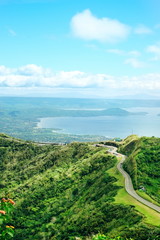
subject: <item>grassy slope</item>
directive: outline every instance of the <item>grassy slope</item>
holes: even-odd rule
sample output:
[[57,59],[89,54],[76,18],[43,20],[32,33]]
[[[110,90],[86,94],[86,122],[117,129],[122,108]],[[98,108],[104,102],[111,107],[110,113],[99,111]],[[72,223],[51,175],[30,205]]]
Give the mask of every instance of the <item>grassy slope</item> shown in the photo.
[[[143,230],[141,227],[142,217],[133,207],[114,200],[120,187],[116,185],[116,178],[110,175],[116,162],[115,157],[106,154],[105,149],[97,148],[93,147],[89,144],[75,143],[65,146],[38,146],[2,136],[0,139],[0,148],[1,186],[3,193],[2,197],[8,195],[16,201],[16,209],[14,217],[14,224],[16,228],[16,235],[15,239],[28,240],[41,240],[39,239],[50,240],[55,239],[60,240],[71,239],[70,236],[80,236],[84,237],[96,233],[101,232],[111,236],[122,235],[130,237],[134,234],[134,239],[139,239]],[[150,232],[150,227],[146,226],[144,232]],[[156,235],[160,236],[160,231],[156,229]],[[150,239],[155,239],[153,235]],[[111,172],[107,173],[108,169]],[[139,231],[138,235],[135,233]]]
[[[141,213],[143,214],[144,218],[144,222],[147,223],[157,226],[160,226],[160,220],[159,222],[160,216],[160,214],[146,206],[142,204],[135,199],[126,192],[124,188],[124,179],[122,175],[118,171],[116,166],[114,166],[114,167],[108,170],[109,175],[113,176],[117,178],[117,180],[116,184],[119,186],[123,186],[123,188],[118,190],[118,192],[116,196],[115,197],[115,201],[116,203],[120,203],[128,205],[132,205],[136,207],[134,208]],[[148,199],[146,200],[151,200],[147,195],[147,197],[145,196]],[[144,198],[144,195],[143,196]]]

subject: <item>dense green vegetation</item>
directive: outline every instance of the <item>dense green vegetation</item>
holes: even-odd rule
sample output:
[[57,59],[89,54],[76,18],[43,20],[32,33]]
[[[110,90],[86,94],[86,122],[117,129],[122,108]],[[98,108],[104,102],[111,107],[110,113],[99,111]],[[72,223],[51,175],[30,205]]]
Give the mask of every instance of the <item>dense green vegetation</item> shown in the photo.
[[132,135],[125,140],[123,146],[122,144],[121,151],[129,156],[128,157],[128,158],[125,165],[126,170],[128,171],[132,178],[135,188],[145,192],[155,200],[160,203],[160,138],[151,137],[151,138],[147,137],[143,137],[139,138],[136,136]]
[[76,239],[75,237],[83,239],[91,239],[93,234],[104,233],[108,237],[122,236],[124,238],[132,238],[136,240],[146,240],[146,233],[149,240],[159,239],[160,233],[160,229],[153,226],[149,226],[143,223],[143,216],[131,206],[115,203],[114,199],[120,187],[115,184],[116,180],[115,176],[111,176],[106,172],[116,164],[116,158],[106,153],[106,149],[101,147],[97,148],[90,144],[86,143],[73,143],[64,146],[52,145],[48,145],[40,146],[40,145],[11,138],[5,135],[1,134],[0,139],[0,161],[1,197],[8,196],[16,201],[13,223],[15,227],[15,240],[19,239],[23,240],[63,240]]
[[7,198],[4,198],[0,199],[0,239],[3,240],[7,240],[13,238],[14,234],[14,226],[11,225],[12,219],[13,205],[16,203],[11,199]]

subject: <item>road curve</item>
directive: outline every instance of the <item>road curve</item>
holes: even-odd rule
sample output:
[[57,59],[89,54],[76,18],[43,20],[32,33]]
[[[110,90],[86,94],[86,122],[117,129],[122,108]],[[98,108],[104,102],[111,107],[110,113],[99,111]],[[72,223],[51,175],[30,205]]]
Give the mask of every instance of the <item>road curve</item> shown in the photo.
[[129,175],[123,168],[123,162],[125,161],[126,157],[125,155],[118,153],[117,152],[117,148],[115,147],[108,146],[109,150],[108,152],[116,156],[117,156],[121,157],[121,161],[117,164],[117,168],[122,175],[124,176],[125,180],[125,188],[128,193],[129,194],[137,200],[147,206],[153,209],[159,213],[160,213],[160,207],[154,204],[139,196],[136,192],[133,187],[132,181]]
[[125,170],[124,172],[123,166],[124,165],[122,165],[125,159],[125,156],[124,155],[120,155],[122,156],[122,160],[118,163],[117,168],[122,175],[124,176],[125,180],[125,188],[128,193],[137,200],[147,206],[151,208],[160,213],[160,207],[150,202],[139,196],[136,192],[133,187],[132,181],[129,175]]

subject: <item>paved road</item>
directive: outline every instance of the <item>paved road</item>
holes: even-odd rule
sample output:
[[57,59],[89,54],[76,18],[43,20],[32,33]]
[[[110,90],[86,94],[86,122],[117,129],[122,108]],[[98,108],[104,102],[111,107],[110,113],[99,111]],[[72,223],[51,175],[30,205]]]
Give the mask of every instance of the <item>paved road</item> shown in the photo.
[[118,163],[117,168],[122,175],[124,176],[125,180],[125,188],[128,193],[137,200],[147,206],[153,209],[159,213],[160,213],[160,207],[150,202],[139,196],[136,192],[133,187],[132,181],[129,175],[125,170],[124,172],[123,166],[123,162],[124,162],[126,157],[124,157],[126,156],[118,153],[117,154],[117,149],[116,147],[112,147],[108,146],[109,150],[110,153],[116,156],[120,156],[121,157],[121,161]]

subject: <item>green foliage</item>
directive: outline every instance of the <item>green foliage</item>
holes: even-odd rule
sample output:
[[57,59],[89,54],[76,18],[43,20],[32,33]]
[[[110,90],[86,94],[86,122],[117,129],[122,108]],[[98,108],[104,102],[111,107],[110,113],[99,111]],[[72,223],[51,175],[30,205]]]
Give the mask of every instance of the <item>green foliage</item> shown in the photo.
[[127,154],[125,155],[130,155],[134,150],[136,146],[139,141],[139,137],[136,135],[131,135],[129,136],[125,139],[124,140],[121,145],[119,150],[123,153]]
[[126,229],[124,232],[124,236],[127,238],[131,236],[132,236],[133,239],[142,240],[159,240],[160,238],[160,228],[155,228],[151,226],[149,228],[148,226],[144,224],[141,224],[137,227],[135,227],[135,226],[130,229],[130,231],[129,233]]
[[[128,239],[119,236],[117,237],[112,238],[107,236],[103,234],[98,234],[95,236],[93,236],[92,240],[126,240]],[[134,240],[132,239],[130,238],[130,240]]]
[[0,239],[3,240],[7,240],[13,238],[14,234],[14,227],[11,225],[10,224],[12,220],[11,216],[13,209],[13,204],[14,204],[13,200],[4,198],[3,197],[0,201]]
[[114,156],[107,154],[105,148],[98,148],[86,143],[72,143],[64,146],[48,145],[43,146],[36,144],[22,141],[8,137],[0,136],[0,147],[3,156],[0,163],[2,171],[0,172],[1,186],[3,195],[9,194],[16,202],[16,210],[13,219],[13,225],[16,226],[15,239],[26,240],[64,240],[75,239],[75,237],[79,237],[83,239],[94,234],[105,233],[107,237],[112,236],[123,235],[125,228],[129,233],[131,228],[138,227],[142,220],[142,216],[135,211],[133,206],[128,206],[120,204],[115,204],[114,199],[120,187],[115,184],[116,179],[108,174],[107,170],[113,167],[117,161]]
[[125,163],[124,164],[124,169],[128,172],[132,179],[133,184],[135,189],[137,189],[137,184],[138,186],[137,179],[137,164],[136,159],[134,155],[135,154],[131,154],[127,159]]
[[[132,147],[132,151],[129,155],[127,160],[125,164],[125,169],[128,171],[132,178],[135,188],[139,189],[143,188],[142,189],[155,200],[160,203],[160,187],[159,189],[160,183],[160,140],[159,138],[151,137],[152,138],[147,137],[143,137],[138,139],[137,139],[135,144],[135,139],[133,142]],[[121,148],[122,151],[128,153],[127,149],[129,145],[129,149],[132,141],[128,142],[125,142],[124,147]]]

